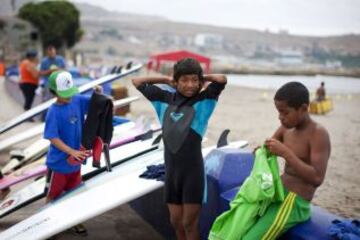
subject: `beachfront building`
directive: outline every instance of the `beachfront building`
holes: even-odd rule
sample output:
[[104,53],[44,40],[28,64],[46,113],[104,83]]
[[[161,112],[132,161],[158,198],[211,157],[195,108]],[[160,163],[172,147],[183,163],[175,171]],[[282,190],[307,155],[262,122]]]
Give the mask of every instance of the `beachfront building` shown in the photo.
[[41,41],[37,29],[30,23],[26,21],[22,20],[18,18],[9,16],[10,17],[0,17],[0,54],[2,54],[1,58],[3,58],[6,63],[10,64],[14,64],[18,62],[23,56],[25,52],[29,49],[37,50],[41,50]]
[[302,52],[293,50],[280,50],[278,53],[278,57],[276,58],[276,62],[281,65],[300,65],[304,64],[304,56]]
[[202,48],[218,49],[222,49],[224,40],[223,41],[223,36],[218,34],[202,33],[195,35],[194,43],[197,47]]

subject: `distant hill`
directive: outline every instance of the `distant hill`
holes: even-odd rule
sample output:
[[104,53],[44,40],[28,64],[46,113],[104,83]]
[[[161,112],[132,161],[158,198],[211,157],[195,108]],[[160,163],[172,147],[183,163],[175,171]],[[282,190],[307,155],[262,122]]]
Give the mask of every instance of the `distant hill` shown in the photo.
[[[257,59],[272,60],[284,52],[292,52],[303,55],[307,62],[341,61],[352,66],[360,66],[360,35],[347,35],[324,37],[298,36],[292,35],[285,32],[277,33],[247,29],[212,26],[208,25],[174,22],[162,17],[128,13],[115,10],[111,11],[86,3],[74,3],[81,12],[81,23],[85,33],[83,40],[74,48],[82,51],[99,55],[124,56],[145,58],[153,53],[177,49],[185,49],[198,52],[212,57],[221,56],[243,59]],[[0,16],[12,14],[10,0],[1,0]],[[15,0],[17,8],[31,0]]]
[[[96,30],[113,28],[124,35],[133,35],[149,45],[160,51],[170,47],[166,43],[161,46],[153,42],[167,36],[170,38],[179,37],[181,42],[189,41],[188,38],[193,38],[202,33],[213,34],[222,36],[226,46],[222,51],[210,50],[210,52],[217,52],[226,54],[228,49],[230,53],[242,54],[246,55],[250,52],[258,51],[263,52],[281,49],[299,50],[305,53],[312,51],[324,51],[328,52],[335,51],[339,53],[345,53],[360,54],[360,35],[348,35],[325,37],[297,36],[284,33],[281,34],[247,29],[220,27],[205,25],[173,22],[161,17],[125,13],[114,11],[109,11],[99,7],[88,4],[76,3],[82,14],[81,18],[84,29],[92,33]],[[176,40],[170,39],[169,42],[175,42],[173,48],[180,47]],[[184,44],[184,47],[192,47],[188,44]]]

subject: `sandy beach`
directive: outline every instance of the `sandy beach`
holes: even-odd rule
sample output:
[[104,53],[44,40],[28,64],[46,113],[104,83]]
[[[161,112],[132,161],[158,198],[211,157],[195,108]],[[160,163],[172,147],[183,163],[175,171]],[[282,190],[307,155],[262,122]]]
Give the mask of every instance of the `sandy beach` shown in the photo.
[[[326,115],[312,115],[313,119],[325,126],[330,135],[332,148],[331,154],[324,183],[319,187],[313,200],[313,203],[327,209],[331,212],[346,217],[360,217],[360,189],[357,185],[360,181],[360,176],[358,172],[360,168],[360,112],[358,109],[360,105],[360,95],[347,95],[345,94],[332,96],[334,104],[334,110]],[[257,89],[253,89],[228,85],[221,96],[219,102],[211,119],[210,120],[206,136],[209,140],[205,144],[210,145],[215,143],[221,131],[227,128],[231,130],[229,137],[230,140],[248,140],[251,148],[263,143],[266,138],[271,137],[274,132],[279,126],[278,116],[272,99],[276,91],[266,91]],[[152,116],[156,118],[150,104],[145,101],[132,104],[132,111],[137,114],[144,113]],[[279,164],[283,166],[283,160],[279,160]]]
[[[360,103],[360,94],[354,94],[350,96],[344,95],[333,96],[334,110],[326,115],[312,117],[326,127],[331,135],[332,151],[325,180],[321,187],[317,191],[313,203],[327,209],[331,212],[346,217],[360,217],[360,188],[356,187],[360,180],[360,176],[357,172],[360,168],[360,113],[359,109]],[[279,125],[272,99],[275,91],[253,89],[228,85],[220,98],[216,109],[209,123],[206,136],[208,140],[205,145],[214,144],[222,130],[228,128],[232,131],[229,136],[229,140],[248,140],[251,148],[260,144],[267,138],[271,136]],[[126,205],[124,205],[86,222],[85,222],[90,234],[87,239],[162,239],[155,231]],[[10,97],[4,90],[4,80],[0,78],[0,101],[2,105],[0,111],[0,123],[22,112],[21,106]],[[0,231],[31,215],[44,205],[44,201],[39,201],[0,220]],[[142,97],[140,101],[132,104],[131,108],[133,117],[144,114],[156,120],[155,114],[151,105]],[[26,123],[0,136],[1,140],[35,124]],[[8,149],[0,154],[0,165],[4,164],[8,158]],[[75,237],[68,233],[62,233],[60,239],[84,239],[79,237]],[[133,87],[129,87],[129,95],[140,95]],[[16,148],[26,146],[29,142],[12,147]],[[282,160],[278,161],[283,164]]]

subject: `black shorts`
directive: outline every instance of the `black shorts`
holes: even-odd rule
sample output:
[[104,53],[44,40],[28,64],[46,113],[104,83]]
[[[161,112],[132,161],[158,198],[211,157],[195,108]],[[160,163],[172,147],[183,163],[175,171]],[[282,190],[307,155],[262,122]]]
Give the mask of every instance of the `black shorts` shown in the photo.
[[166,170],[165,187],[165,199],[166,203],[175,204],[201,204],[204,200],[204,188],[205,184],[203,159],[201,149],[201,137],[190,129],[189,135],[180,149],[176,154],[172,154],[166,147],[164,153]]

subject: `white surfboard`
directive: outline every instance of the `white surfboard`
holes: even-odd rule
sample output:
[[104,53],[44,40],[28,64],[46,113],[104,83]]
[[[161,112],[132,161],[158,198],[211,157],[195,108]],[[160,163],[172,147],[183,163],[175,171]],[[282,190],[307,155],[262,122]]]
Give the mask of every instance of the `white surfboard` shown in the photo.
[[9,154],[12,156],[8,163],[1,169],[2,174],[8,174],[15,170],[16,168],[22,166],[20,165],[25,164],[42,156],[46,153],[49,146],[49,140],[45,139],[39,139],[25,149],[16,151],[17,153],[13,152]]
[[[45,178],[43,177],[15,192],[10,193],[9,196],[0,202],[0,218],[1,218],[19,209],[24,207],[33,202],[45,197],[44,188],[45,190]],[[116,167],[116,165],[135,157],[157,149],[158,145],[151,145],[156,136],[151,139],[145,140],[143,141],[139,141],[124,145],[114,149],[110,150],[110,157],[113,167]],[[83,165],[81,171],[84,182],[102,172],[106,171],[106,166],[99,169],[92,167],[92,160],[93,159],[89,158],[86,165]],[[101,165],[104,166],[105,160],[103,154],[101,160]]]
[[[55,102],[55,98],[52,99],[47,101],[27,111],[13,119],[1,125],[0,126],[0,134],[5,132],[20,124],[28,119],[29,119],[41,113],[47,109],[51,106],[51,104]],[[135,72],[139,70],[142,66],[141,63],[130,68],[125,70],[120,73],[111,74],[101,78],[94,80],[79,87],[79,92],[82,93],[93,88],[94,87],[101,84],[113,81],[128,75]]]
[[[162,149],[158,149],[147,154],[134,159],[119,166],[112,171],[103,173],[91,179],[76,189],[72,191],[55,201],[49,204],[37,213],[25,220],[8,229],[0,234],[0,239],[8,240],[12,239],[25,240],[30,236],[35,239],[45,239],[71,227],[103,213],[114,208],[144,195],[163,186],[163,182],[139,178],[139,175],[145,171],[148,165],[164,163]],[[203,155],[207,155],[214,147],[203,148]],[[240,147],[247,144],[244,142],[240,145],[234,147]],[[76,209],[76,214],[73,213]]]
[[[0,178],[0,190],[23,182],[36,177],[41,177],[45,175],[47,171],[47,167],[45,166],[45,162],[46,156],[40,159],[32,162],[28,164],[28,159],[25,159],[20,162],[21,165],[26,165],[21,167],[14,171],[12,171]],[[149,129],[147,125],[143,125],[142,121],[138,121],[139,123],[130,122],[124,123],[115,127],[116,132],[113,137],[110,145],[110,149],[113,149],[128,143],[151,137],[155,130],[149,133]],[[46,151],[48,147],[46,144],[44,151]],[[15,158],[12,160],[16,162]],[[106,165],[105,162],[101,164]]]
[[[37,136],[40,138],[40,134],[42,134],[44,130],[45,125],[46,124],[42,123],[40,124],[20,133],[14,135],[1,141],[0,142],[0,151],[26,140]],[[136,96],[132,97],[130,97],[114,101],[114,106],[115,108],[119,108],[125,106],[126,106],[132,102],[136,101],[140,98]]]
[[[11,158],[9,161],[0,171],[4,174],[8,174],[16,168],[40,157],[45,154],[50,144],[48,140],[44,139],[39,139],[32,144],[24,150],[17,150],[16,152],[12,151],[10,152]],[[139,99],[136,95],[135,97],[130,97],[114,101],[114,108],[117,108],[125,106]],[[118,126],[114,128],[114,133],[113,135],[115,138],[121,134],[123,134],[132,127],[135,126],[131,123],[127,123],[122,126]],[[42,126],[40,133],[43,133],[44,129],[44,124],[41,124]],[[4,140],[5,143],[8,140]],[[1,148],[1,142],[0,144],[0,150]]]

